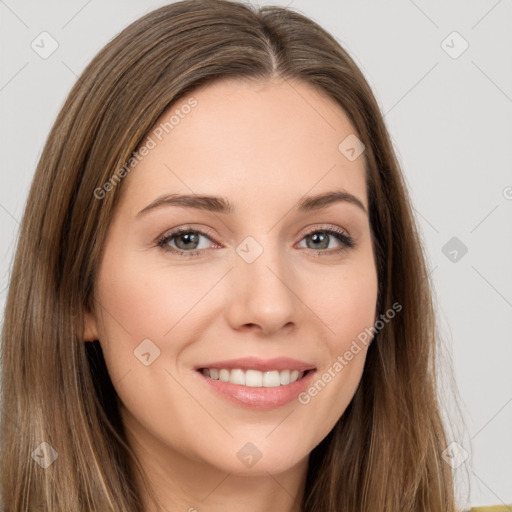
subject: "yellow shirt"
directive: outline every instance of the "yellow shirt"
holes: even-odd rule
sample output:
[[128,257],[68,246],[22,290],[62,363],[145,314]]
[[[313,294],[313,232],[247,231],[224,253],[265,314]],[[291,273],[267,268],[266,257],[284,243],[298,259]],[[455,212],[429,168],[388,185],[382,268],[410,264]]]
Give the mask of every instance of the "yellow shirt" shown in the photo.
[[473,507],[468,511],[471,512],[512,512],[512,505],[505,506],[503,505],[495,505],[497,506],[481,507]]

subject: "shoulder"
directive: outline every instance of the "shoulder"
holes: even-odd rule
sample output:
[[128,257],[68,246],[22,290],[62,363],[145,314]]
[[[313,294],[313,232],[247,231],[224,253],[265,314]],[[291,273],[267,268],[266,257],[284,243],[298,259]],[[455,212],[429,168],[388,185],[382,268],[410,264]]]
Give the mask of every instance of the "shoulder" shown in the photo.
[[473,507],[465,512],[512,512],[512,504],[507,506],[503,505],[489,506],[477,507]]

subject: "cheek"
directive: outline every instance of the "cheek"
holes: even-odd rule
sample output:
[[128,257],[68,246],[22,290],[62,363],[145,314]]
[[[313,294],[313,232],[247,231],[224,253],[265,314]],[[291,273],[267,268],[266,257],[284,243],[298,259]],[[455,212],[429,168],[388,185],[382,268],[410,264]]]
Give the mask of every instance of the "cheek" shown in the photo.
[[190,279],[190,272],[184,276],[179,269],[174,269],[171,276],[168,269],[158,267],[139,257],[125,257],[118,263],[110,263],[102,268],[99,275],[98,297],[103,307],[102,324],[105,338],[111,341],[125,339],[141,342],[145,338],[161,339],[187,312],[203,291],[199,281]]
[[344,351],[359,334],[374,325],[378,292],[378,282],[376,270],[371,257],[342,266],[335,272],[331,269],[317,271],[311,279],[312,287],[309,287],[308,302],[312,305],[312,309],[325,326],[328,336],[331,351]]
[[[147,261],[138,253],[125,251],[122,258],[115,258],[113,253],[107,254],[98,274],[97,305],[100,309],[99,337],[109,375],[123,406],[147,429],[163,432],[169,427],[158,426],[155,410],[160,412],[163,422],[179,417],[181,411],[194,405],[188,395],[172,378],[169,373],[176,375],[176,367],[182,351],[190,342],[182,330],[187,328],[188,313],[191,308],[205,292],[201,283],[190,279],[190,271],[186,277],[180,269],[173,269],[172,274],[166,269]],[[161,413],[163,406],[167,411],[167,415]],[[173,433],[178,437],[180,428]]]
[[[318,371],[318,384],[309,390],[301,403],[305,404],[311,401],[313,410],[327,408],[322,414],[330,417],[331,427],[342,413],[352,398],[359,383],[364,366],[369,343],[373,337],[370,329],[374,326],[378,291],[378,277],[372,253],[366,251],[342,265],[335,272],[330,268],[318,268],[311,280],[310,292],[307,300],[315,314],[325,328],[322,343],[325,351],[324,366]],[[318,394],[322,396],[319,400],[315,398]]]
[[[322,347],[325,351],[324,365],[319,369],[316,378],[308,389],[298,397],[298,401],[307,413],[303,424],[299,427],[311,434],[310,443],[315,444],[325,437],[342,415],[353,398],[361,378],[371,337],[369,328],[374,325],[378,288],[377,274],[372,257],[365,261],[361,260],[356,264],[343,266],[334,276],[332,269],[323,276],[317,272],[314,280],[317,285],[315,294],[309,294],[308,302],[315,305],[312,309],[325,327]],[[309,422],[311,418],[323,418],[312,430]]]
[[[199,285],[188,281],[187,286],[179,285],[180,281],[179,272],[174,272],[171,279],[165,278],[170,274],[165,269],[153,267],[138,252],[131,256],[127,250],[120,259],[107,254],[98,274],[97,305],[100,311],[99,320],[99,337],[110,376],[114,385],[122,380],[125,387],[135,380],[150,385],[156,374],[166,368],[170,361],[175,360],[186,340],[180,345],[180,338],[172,335],[182,326],[180,322],[202,291],[195,289]],[[149,367],[144,365],[144,361],[150,363]],[[171,330],[177,325],[176,331]],[[124,378],[129,372],[129,378]]]

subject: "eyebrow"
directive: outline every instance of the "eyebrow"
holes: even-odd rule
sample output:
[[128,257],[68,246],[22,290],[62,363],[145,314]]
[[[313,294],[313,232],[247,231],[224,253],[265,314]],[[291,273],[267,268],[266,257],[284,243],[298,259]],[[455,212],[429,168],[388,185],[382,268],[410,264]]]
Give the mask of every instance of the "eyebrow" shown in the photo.
[[[223,197],[206,195],[190,194],[166,194],[157,198],[152,202],[137,213],[138,217],[152,210],[166,206],[175,206],[198,209],[216,213],[231,214],[235,212],[235,207],[227,198]],[[367,211],[363,203],[354,195],[342,190],[336,190],[311,196],[303,196],[298,202],[294,209],[303,212],[315,211],[323,209],[340,202],[344,202],[355,205],[367,215]]]

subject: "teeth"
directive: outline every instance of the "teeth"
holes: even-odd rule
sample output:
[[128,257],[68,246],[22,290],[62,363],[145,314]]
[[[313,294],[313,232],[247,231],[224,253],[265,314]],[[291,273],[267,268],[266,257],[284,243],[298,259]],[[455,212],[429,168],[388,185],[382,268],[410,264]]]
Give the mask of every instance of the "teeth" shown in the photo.
[[245,373],[245,384],[246,386],[255,387],[261,387],[263,384],[263,373],[259,371],[255,370],[247,370]]
[[234,384],[245,385],[246,383],[246,376],[244,372],[239,369],[235,369],[230,371],[229,381]]
[[297,370],[287,370],[277,371],[277,370],[262,372],[257,370],[227,369],[218,369],[212,368],[202,370],[203,374],[213,379],[240,385],[244,385],[250,387],[276,387],[292,383],[302,378],[305,372],[300,372]]

